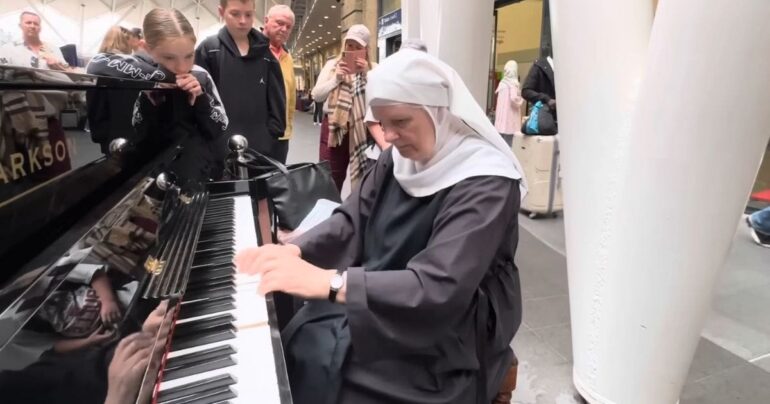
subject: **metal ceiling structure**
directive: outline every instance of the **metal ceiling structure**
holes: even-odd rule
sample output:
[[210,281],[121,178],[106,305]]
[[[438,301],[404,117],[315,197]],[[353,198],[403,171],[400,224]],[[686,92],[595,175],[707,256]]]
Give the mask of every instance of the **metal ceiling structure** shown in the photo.
[[298,56],[306,54],[340,40],[341,35],[340,18],[340,4],[335,0],[292,0],[291,6],[295,14],[295,28],[289,43],[289,48],[292,53]]

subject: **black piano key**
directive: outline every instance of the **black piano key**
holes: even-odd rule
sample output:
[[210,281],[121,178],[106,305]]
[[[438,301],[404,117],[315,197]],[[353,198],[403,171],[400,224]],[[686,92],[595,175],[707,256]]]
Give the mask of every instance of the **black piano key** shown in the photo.
[[234,250],[233,240],[223,240],[223,241],[207,243],[204,246],[199,243],[196,247],[195,254],[198,254],[225,249]]
[[206,210],[206,216],[210,216],[220,214],[226,212],[234,212],[233,207],[224,206],[220,207],[214,207],[208,206]]
[[232,264],[233,256],[229,257],[222,257],[210,259],[201,260],[200,262],[193,262],[192,269],[228,264]]
[[237,394],[230,387],[211,390],[191,396],[190,399],[184,399],[172,404],[210,404],[214,402],[236,398]]
[[216,300],[212,301],[200,301],[207,304],[198,306],[198,305],[192,306],[196,303],[189,305],[182,305],[178,317],[180,320],[202,316],[210,314],[224,312],[236,309],[234,302],[234,298],[230,297],[230,301],[220,301]]
[[177,325],[174,331],[174,338],[180,338],[207,332],[207,330],[216,329],[223,326],[231,325],[236,319],[230,314],[224,314]]
[[230,206],[234,206],[234,199],[230,197],[221,198],[217,197],[214,195],[212,195],[212,199],[210,201],[211,206],[224,206],[222,205]]
[[223,242],[233,243],[234,239],[234,232],[231,231],[229,234],[216,234],[212,235],[204,234],[200,234],[198,243],[198,247],[206,248],[215,243],[218,245]]
[[206,240],[212,237],[222,235],[234,235],[234,222],[232,226],[220,226],[216,228],[202,228],[200,234],[200,238]]
[[234,265],[232,261],[227,261],[229,262],[212,263],[196,267],[198,272],[205,271],[213,271],[225,269],[234,267]]
[[237,381],[233,376],[225,374],[226,375],[219,375],[199,381],[183,385],[166,390],[160,391],[158,399],[158,404],[164,404],[185,397],[189,395],[219,388],[233,385],[237,383]]
[[222,304],[235,301],[234,295],[226,295],[218,297],[207,299],[191,299],[185,298],[181,303],[181,308],[185,308],[200,307],[212,305]]
[[200,362],[212,359],[217,359],[228,356],[233,355],[237,352],[235,348],[230,345],[225,345],[207,349],[202,351],[187,354],[180,356],[169,358],[166,363],[165,370],[174,370]]
[[235,228],[234,218],[226,218],[224,219],[219,219],[206,223],[204,223],[201,229],[202,232],[205,232],[205,234],[209,234],[213,232],[221,232]]
[[230,355],[225,355],[227,356],[210,358],[203,361],[195,362],[180,368],[168,370],[165,371],[163,376],[164,380],[173,380],[189,376],[236,365],[237,361]]
[[223,214],[220,214],[208,217],[204,220],[203,227],[207,229],[216,228],[225,228],[234,227],[234,222],[235,218],[233,213],[227,213]]
[[188,285],[199,283],[206,283],[209,279],[232,278],[237,274],[233,264],[229,264],[228,266],[222,267],[205,267],[197,268],[196,271],[191,272],[190,276],[188,279]]
[[210,259],[214,259],[234,256],[235,254],[234,248],[231,245],[229,248],[225,248],[217,250],[201,252],[196,252],[194,255],[194,262],[204,260]]
[[212,224],[219,222],[232,222],[234,218],[234,214],[231,212],[223,212],[219,213],[215,213],[205,216],[203,224],[205,226],[209,226]]
[[237,271],[233,263],[226,263],[226,265],[218,266],[199,267],[190,273],[190,277],[188,279],[188,284],[207,281],[209,279],[221,278],[226,276],[233,277],[236,275]]
[[236,291],[234,287],[230,286],[221,287],[213,288],[206,290],[202,290],[192,293],[185,293],[185,301],[190,301],[206,299],[214,299],[222,297],[230,296],[234,295]]
[[189,336],[179,339],[173,339],[171,347],[171,351],[177,351],[202,345],[234,339],[236,335],[236,331],[233,325],[223,326],[206,332],[200,335],[195,335]]
[[208,277],[208,279],[197,282],[188,282],[186,289],[186,293],[196,293],[204,290],[216,288],[227,287],[235,287],[235,281],[233,275],[215,278]]
[[207,209],[204,219],[208,220],[226,216],[234,216],[234,209],[231,207],[227,207],[225,208]]

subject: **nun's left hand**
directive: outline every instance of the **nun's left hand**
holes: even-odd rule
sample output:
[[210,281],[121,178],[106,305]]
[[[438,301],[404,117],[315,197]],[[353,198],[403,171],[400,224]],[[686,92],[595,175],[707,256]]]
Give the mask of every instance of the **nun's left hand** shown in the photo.
[[300,256],[300,249],[293,245],[267,245],[260,247],[249,248],[240,252],[236,255],[235,262],[239,272],[261,275],[258,291],[262,295],[274,291],[280,291],[307,299],[322,299],[328,296],[330,280],[335,272],[321,269],[303,260]]

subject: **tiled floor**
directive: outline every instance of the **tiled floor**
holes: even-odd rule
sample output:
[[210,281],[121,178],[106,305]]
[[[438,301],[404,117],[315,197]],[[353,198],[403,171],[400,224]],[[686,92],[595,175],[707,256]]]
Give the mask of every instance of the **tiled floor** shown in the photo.
[[[732,249],[715,291],[711,314],[703,333],[681,397],[680,404],[770,404],[770,249],[763,249],[752,243],[744,224],[737,229]],[[568,404],[577,402],[572,381],[572,351],[563,223],[562,218],[532,220],[520,214],[521,229],[517,257],[523,289],[524,309],[523,325],[512,344],[521,363],[519,384],[511,403],[549,403]],[[289,162],[317,161],[319,127],[313,126],[311,114],[298,112],[295,121],[295,134],[290,144]]]

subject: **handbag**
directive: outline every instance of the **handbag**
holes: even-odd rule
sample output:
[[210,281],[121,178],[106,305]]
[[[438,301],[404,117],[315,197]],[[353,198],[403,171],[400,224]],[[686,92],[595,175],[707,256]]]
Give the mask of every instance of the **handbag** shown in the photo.
[[[332,178],[329,162],[325,161],[318,163],[300,163],[287,166],[270,157],[251,149],[243,155],[248,161],[245,165],[252,171],[262,172],[256,178],[265,182],[269,200],[273,207],[278,227],[285,230],[293,231],[311,211],[319,199],[325,199],[335,202],[341,203],[340,195]],[[259,160],[267,165],[256,165]]]
[[523,125],[522,132],[529,135],[556,135],[558,131],[557,125],[552,112],[548,106],[539,101],[532,107],[529,117]]

